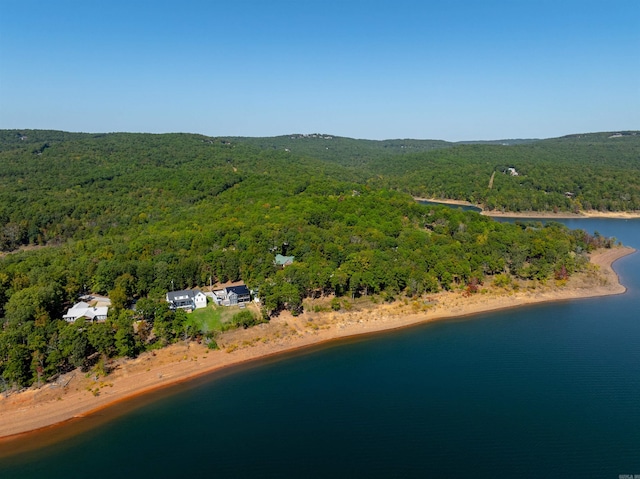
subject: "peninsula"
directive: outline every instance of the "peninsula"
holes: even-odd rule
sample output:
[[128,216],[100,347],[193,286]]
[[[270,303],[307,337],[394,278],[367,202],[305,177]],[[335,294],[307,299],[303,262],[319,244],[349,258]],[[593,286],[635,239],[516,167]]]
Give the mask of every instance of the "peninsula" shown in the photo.
[[9,436],[68,421],[121,400],[232,365],[339,338],[523,304],[622,292],[604,266],[629,250],[618,248],[616,239],[552,222],[501,222],[475,212],[417,203],[414,197],[447,198],[480,205],[493,212],[569,215],[585,210],[634,216],[640,208],[637,169],[640,134],[634,131],[597,133],[536,141],[463,144],[423,140],[357,140],[327,135],[291,135],[269,138],[212,137],[196,134],[78,133],[44,130],[0,130],[0,436]]
[[41,388],[32,387],[17,393],[0,396],[0,442],[9,452],[13,441],[32,442],[46,441],[53,426],[85,424],[91,428],[91,415],[117,403],[179,384],[228,367],[344,338],[406,327],[432,321],[463,317],[489,311],[540,303],[625,293],[625,288],[612,268],[613,262],[636,251],[628,246],[597,250],[590,255],[590,267],[584,272],[572,276],[565,284],[532,282],[517,289],[495,287],[470,295],[460,291],[439,292],[428,296],[428,301],[398,301],[388,304],[364,304],[343,312],[306,312],[298,316],[284,312],[269,322],[250,328],[225,332],[218,340],[219,350],[212,351],[197,342],[179,342],[161,350],[144,353],[135,359],[119,359],[111,373],[103,377],[89,376],[76,370]]

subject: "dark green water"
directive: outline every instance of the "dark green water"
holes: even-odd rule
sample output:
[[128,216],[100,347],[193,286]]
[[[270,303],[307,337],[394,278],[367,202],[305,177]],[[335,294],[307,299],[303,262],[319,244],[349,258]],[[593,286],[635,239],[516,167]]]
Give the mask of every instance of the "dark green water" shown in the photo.
[[430,205],[447,206],[456,209],[460,209],[464,211],[470,211],[481,212],[482,208],[476,206],[470,205],[457,205],[451,204],[435,201],[423,200],[419,200],[418,203],[425,205]]
[[[185,386],[173,393],[141,405],[101,426],[58,444],[0,460],[0,478],[229,477],[237,478],[418,477],[618,478],[620,474],[640,474],[640,253],[616,262],[616,269],[629,289],[625,295],[540,305],[432,324],[350,341],[273,360]],[[615,236],[627,244],[640,248],[640,221],[574,220],[572,226]]]

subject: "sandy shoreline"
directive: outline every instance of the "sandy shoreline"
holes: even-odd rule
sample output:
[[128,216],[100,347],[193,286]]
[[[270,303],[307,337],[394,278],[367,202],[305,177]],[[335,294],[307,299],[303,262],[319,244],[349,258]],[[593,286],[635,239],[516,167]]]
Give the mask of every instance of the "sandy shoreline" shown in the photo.
[[640,218],[640,211],[626,212],[605,212],[594,210],[585,210],[578,213],[562,212],[555,213],[551,212],[528,211],[518,212],[510,212],[492,211],[484,210],[481,206],[466,201],[429,198],[431,199],[414,197],[415,201],[426,201],[448,205],[470,206],[481,210],[480,214],[487,216],[498,218],[502,217],[507,218],[553,219],[568,219],[591,218],[633,219]]
[[617,294],[625,291],[611,265],[618,259],[634,252],[633,248],[602,249],[592,254],[591,261],[594,266],[588,272],[572,277],[566,285],[559,287],[551,280],[548,285],[533,284],[529,287],[512,290],[490,287],[487,291],[468,296],[460,292],[445,292],[431,295],[425,300],[372,305],[343,312],[307,312],[297,317],[283,314],[267,323],[245,330],[238,330],[225,333],[217,340],[221,350],[210,351],[198,343],[181,343],[153,352],[145,353],[133,360],[119,360],[114,370],[106,377],[98,378],[76,371],[39,389],[31,388],[22,392],[0,397],[0,444],[25,437],[26,431],[37,431],[26,436],[36,438],[51,433],[53,425],[83,421],[97,411],[117,403],[236,365],[343,338],[389,330],[441,319],[467,316],[483,312],[545,302]]
[[497,218],[504,217],[516,218],[547,219],[569,219],[592,218],[628,219],[636,219],[640,218],[640,212],[604,212],[593,210],[589,210],[578,213],[558,212],[559,213],[546,212],[537,212],[533,211],[525,212],[509,212],[487,211],[482,211],[481,214],[488,216]]

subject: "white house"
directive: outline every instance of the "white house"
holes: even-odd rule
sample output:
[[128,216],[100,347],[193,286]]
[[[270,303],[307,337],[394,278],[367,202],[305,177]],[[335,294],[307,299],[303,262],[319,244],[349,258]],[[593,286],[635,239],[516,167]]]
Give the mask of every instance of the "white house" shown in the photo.
[[107,306],[92,307],[87,302],[79,302],[69,309],[63,317],[64,320],[68,322],[74,322],[80,318],[85,318],[91,321],[101,322],[107,320],[108,310]]
[[166,299],[169,304],[171,309],[176,309],[178,308],[192,310],[206,307],[207,303],[207,298],[205,294],[197,288],[193,290],[187,290],[168,292],[166,296]]

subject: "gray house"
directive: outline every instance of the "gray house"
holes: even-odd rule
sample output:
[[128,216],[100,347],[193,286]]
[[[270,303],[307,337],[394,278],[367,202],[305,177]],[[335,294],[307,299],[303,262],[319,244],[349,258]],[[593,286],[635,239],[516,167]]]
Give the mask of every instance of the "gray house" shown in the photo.
[[236,305],[242,303],[251,302],[250,292],[245,284],[238,286],[226,287],[227,296],[230,305]]
[[250,292],[246,285],[239,285],[235,286],[229,286],[224,288],[224,289],[213,291],[214,297],[217,304],[225,306],[232,306],[247,303],[251,301],[251,297]]

